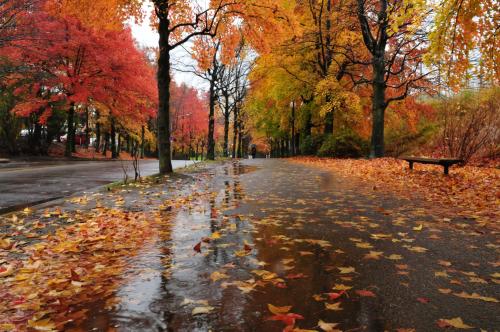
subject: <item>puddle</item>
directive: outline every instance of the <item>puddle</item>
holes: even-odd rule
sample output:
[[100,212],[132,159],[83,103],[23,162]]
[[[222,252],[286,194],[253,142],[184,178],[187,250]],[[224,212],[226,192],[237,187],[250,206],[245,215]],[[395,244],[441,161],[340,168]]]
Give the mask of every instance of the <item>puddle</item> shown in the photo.
[[[290,209],[290,205],[282,198],[267,200],[264,206],[258,200],[259,194],[247,197],[242,181],[257,184],[259,175],[255,173],[260,167],[234,163],[222,169],[222,174],[215,174],[211,187],[214,191],[204,193],[197,199],[185,205],[171,217],[170,228],[157,230],[157,235],[130,260],[125,279],[114,294],[112,302],[92,304],[86,321],[78,326],[87,329],[106,330],[111,327],[124,331],[156,330],[161,331],[254,331],[281,330],[284,326],[281,322],[267,320],[272,314],[268,311],[267,304],[282,305],[293,305],[293,311],[305,317],[320,317],[326,321],[338,320],[348,312],[366,313],[357,301],[345,307],[342,315],[325,310],[324,303],[312,300],[313,295],[331,291],[333,280],[331,271],[337,263],[327,247],[301,240],[311,235],[305,222],[312,212],[302,209]],[[313,328],[318,322],[307,318],[299,326]],[[200,252],[193,250],[200,243]],[[197,309],[205,313],[196,314]],[[355,320],[350,319],[349,327]]]

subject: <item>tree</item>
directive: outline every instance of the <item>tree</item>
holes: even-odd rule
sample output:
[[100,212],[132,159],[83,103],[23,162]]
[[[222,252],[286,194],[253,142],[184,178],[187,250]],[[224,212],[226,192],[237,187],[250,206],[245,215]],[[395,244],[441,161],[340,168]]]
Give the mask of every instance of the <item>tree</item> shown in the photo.
[[33,29],[32,29],[30,17],[32,17],[32,13],[35,13],[40,10],[40,6],[43,2],[40,0],[0,0],[0,48],[1,48],[12,42],[31,38],[35,37]]
[[498,46],[498,25],[499,15],[498,2],[491,0],[445,0],[434,4],[435,15],[433,27],[430,35],[431,45],[429,51],[426,55],[427,64],[437,66],[447,85],[456,91],[460,87],[471,85],[498,85],[500,81],[500,52]]
[[249,49],[245,43],[242,35],[241,39],[233,57],[229,62],[222,67],[220,78],[217,82],[218,88],[218,103],[224,118],[224,130],[223,157],[229,157],[229,136],[230,116],[233,115],[233,142],[232,157],[236,158],[236,147],[239,124],[238,116],[240,112],[248,87],[248,75],[252,67],[252,62],[249,58]]
[[[17,115],[25,117],[37,113],[42,125],[52,116],[54,102],[65,105],[67,112],[67,133],[66,156],[70,156],[74,148],[75,120],[79,112],[86,112],[86,121],[88,122],[88,109],[91,104],[107,105],[108,115],[112,116],[110,123],[114,124],[113,116],[120,119],[119,124],[125,127],[134,127],[137,133],[154,113],[156,94],[153,71],[142,54],[136,49],[129,30],[101,31],[85,27],[75,19],[49,16],[45,12],[36,22],[37,29],[43,37],[34,42],[19,42],[12,47],[13,54],[20,56],[21,63],[29,64],[28,68],[36,74],[35,79],[25,81],[24,86],[17,89],[17,93],[24,95],[24,101],[17,104],[14,110]],[[100,118],[105,115],[101,111]]]
[[[372,116],[371,157],[382,157],[384,153],[384,114],[387,107],[391,102],[404,99],[409,94],[411,90],[420,88],[419,81],[429,74],[422,71],[422,58],[426,41],[426,35],[421,26],[423,19],[426,15],[425,2],[415,1],[402,1],[390,4],[387,0],[357,0],[357,14],[364,43],[370,54],[369,58],[365,60],[351,59],[354,63],[371,66],[371,78],[367,79],[364,75],[358,75],[358,79],[353,81],[357,84],[372,84]],[[351,78],[355,77],[351,73]]]
[[153,0],[155,14],[158,21],[157,26],[159,37],[159,52],[157,73],[159,102],[158,107],[158,140],[159,168],[160,174],[169,173],[173,171],[171,161],[170,113],[170,95],[171,73],[170,52],[177,48],[196,36],[215,36],[225,11],[231,3],[223,0],[212,2],[208,8],[192,8],[191,1]]

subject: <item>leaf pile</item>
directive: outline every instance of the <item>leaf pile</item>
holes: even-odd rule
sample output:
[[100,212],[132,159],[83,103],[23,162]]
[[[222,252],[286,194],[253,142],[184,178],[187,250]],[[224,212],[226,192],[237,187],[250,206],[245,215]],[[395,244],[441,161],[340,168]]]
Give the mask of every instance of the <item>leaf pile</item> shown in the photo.
[[347,177],[356,178],[364,182],[373,190],[382,190],[395,193],[399,196],[412,199],[416,193],[419,198],[432,202],[435,206],[438,201],[442,205],[455,208],[462,216],[475,219],[477,225],[499,228],[498,221],[500,217],[500,169],[469,166],[461,167],[456,166],[451,168],[449,176],[443,176],[442,171],[442,166],[432,165],[414,164],[414,171],[409,170],[407,162],[392,158],[384,158],[369,160],[359,159],[334,159],[301,157],[292,159],[296,162],[326,169]]
[[151,236],[151,217],[143,213],[124,212],[119,210],[101,208],[96,215],[89,214],[87,221],[58,229],[55,234],[46,236],[45,241],[28,246],[25,251],[30,257],[22,261],[9,265],[12,269],[10,274],[0,279],[0,329],[11,330],[17,328],[24,331],[26,326],[40,330],[62,329],[67,322],[85,317],[85,310],[77,311],[77,305],[96,298],[108,299],[116,288],[126,265],[125,257],[130,257]]

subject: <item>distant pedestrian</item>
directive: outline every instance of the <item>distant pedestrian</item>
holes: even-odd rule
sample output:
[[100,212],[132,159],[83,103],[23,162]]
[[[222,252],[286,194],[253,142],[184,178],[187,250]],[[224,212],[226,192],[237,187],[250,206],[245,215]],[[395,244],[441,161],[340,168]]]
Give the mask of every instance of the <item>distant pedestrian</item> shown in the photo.
[[256,145],[254,144],[252,144],[251,149],[251,153],[252,159],[255,159],[256,158],[257,148],[256,150]]

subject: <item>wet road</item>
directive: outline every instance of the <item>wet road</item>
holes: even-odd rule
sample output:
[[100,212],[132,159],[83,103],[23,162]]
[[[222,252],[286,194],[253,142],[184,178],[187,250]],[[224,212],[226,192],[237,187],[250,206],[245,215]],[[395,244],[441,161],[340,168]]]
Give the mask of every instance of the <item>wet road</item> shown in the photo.
[[[494,234],[479,234],[471,230],[465,221],[457,221],[460,227],[452,228],[442,224],[431,208],[421,206],[418,200],[406,201],[374,190],[364,185],[325,171],[279,160],[253,160],[215,168],[207,174],[197,174],[194,198],[184,202],[170,212],[163,215],[165,223],[156,230],[156,235],[128,261],[127,270],[111,298],[101,299],[83,306],[88,318],[72,327],[105,331],[113,327],[121,331],[282,331],[286,326],[319,331],[438,331],[447,326],[462,323],[479,330],[496,331],[500,326],[499,304],[498,237]],[[280,307],[272,313],[267,304]],[[453,211],[449,211],[449,219],[455,218]]]
[[[52,162],[43,162],[19,164],[19,167],[12,168],[9,164],[5,164],[0,170],[0,213],[70,195],[76,192],[86,190],[124,179],[125,171],[132,180],[135,173],[131,161],[98,161],[94,162],[76,161]],[[140,174],[144,176],[158,173],[158,160],[140,160]],[[189,161],[173,161],[174,168],[184,167],[193,162]]]

